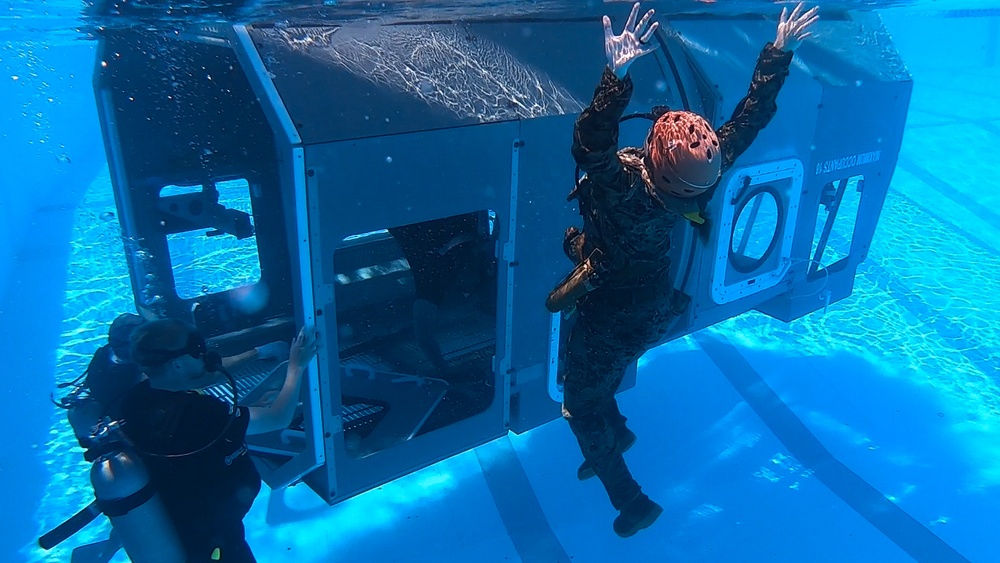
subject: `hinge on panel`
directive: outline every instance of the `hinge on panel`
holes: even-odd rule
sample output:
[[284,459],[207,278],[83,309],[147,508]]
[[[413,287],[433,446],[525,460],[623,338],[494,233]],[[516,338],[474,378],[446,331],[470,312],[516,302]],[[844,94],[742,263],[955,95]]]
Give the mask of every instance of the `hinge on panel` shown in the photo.
[[318,309],[323,307],[332,303],[334,298],[334,288],[332,284],[323,284],[315,287],[314,306]]
[[502,256],[503,260],[509,263],[514,261],[514,242],[508,242],[503,245],[502,252]]

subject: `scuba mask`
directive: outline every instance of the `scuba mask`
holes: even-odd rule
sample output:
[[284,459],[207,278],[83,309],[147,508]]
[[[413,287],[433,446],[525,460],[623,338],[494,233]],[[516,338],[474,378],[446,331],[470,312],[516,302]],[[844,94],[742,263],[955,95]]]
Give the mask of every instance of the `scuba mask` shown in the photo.
[[190,332],[184,347],[180,349],[158,349],[145,352],[143,355],[155,360],[151,363],[162,364],[183,356],[188,355],[196,359],[201,359],[204,363],[206,371],[211,372],[219,371],[222,366],[222,360],[220,355],[216,352],[208,350],[207,344],[204,338],[198,333]]

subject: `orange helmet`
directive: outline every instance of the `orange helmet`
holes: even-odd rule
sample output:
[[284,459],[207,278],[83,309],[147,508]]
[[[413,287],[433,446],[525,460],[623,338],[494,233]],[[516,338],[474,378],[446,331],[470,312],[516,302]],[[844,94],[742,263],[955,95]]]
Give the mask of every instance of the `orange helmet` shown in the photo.
[[699,115],[685,111],[670,111],[661,116],[652,126],[645,144],[645,158],[654,185],[657,190],[681,198],[694,197],[704,192],[719,179],[721,167],[721,157],[718,137],[707,121]]

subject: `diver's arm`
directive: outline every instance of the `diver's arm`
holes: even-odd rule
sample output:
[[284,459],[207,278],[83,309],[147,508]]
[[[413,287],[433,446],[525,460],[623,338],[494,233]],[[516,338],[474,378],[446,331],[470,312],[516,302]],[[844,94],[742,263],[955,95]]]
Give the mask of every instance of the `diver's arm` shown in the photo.
[[228,372],[241,367],[256,360],[258,356],[258,350],[255,348],[239,354],[222,358],[222,365]]
[[299,395],[304,368],[295,368],[290,361],[284,384],[271,404],[265,407],[257,406],[249,406],[250,420],[247,430],[247,435],[261,434],[278,430],[286,429],[291,423]]
[[572,152],[577,163],[598,185],[617,185],[617,181],[623,172],[622,166],[617,157],[619,128],[618,123],[630,100],[633,88],[627,73],[630,65],[638,58],[655,50],[658,45],[649,43],[658,26],[658,22],[651,22],[654,13],[651,9],[637,22],[639,3],[636,1],[620,36],[613,33],[609,16],[603,18],[607,64],[590,106],[582,112],[575,125]]
[[[759,55],[748,94],[737,105],[732,117],[717,132],[722,156],[721,173],[725,173],[748,148],[762,129],[770,122],[777,110],[776,98],[788,74],[794,51],[811,33],[810,28],[818,19],[817,12],[818,6],[804,13],[800,12],[804,4],[799,3],[790,15],[783,9],[778,26],[775,41],[767,44]],[[697,198],[699,207],[704,211],[719,185],[717,184]]]
[[777,110],[776,98],[788,74],[794,50],[799,47],[804,39],[812,35],[810,29],[818,19],[818,6],[802,14],[803,3],[799,2],[790,15],[784,7],[779,19],[775,41],[766,44],[758,58],[748,93],[737,105],[732,117],[717,131],[722,151],[722,173],[729,169],[737,158],[747,150],[760,131],[770,122]]
[[572,155],[582,171],[599,185],[616,185],[618,179],[623,172],[622,166],[617,156],[619,131],[619,120],[628,104],[633,90],[631,79],[626,75],[624,79],[619,79],[609,67],[605,67],[600,83],[596,90],[591,105],[583,111],[577,120],[574,129],[572,149]]
[[[716,131],[720,144],[721,164],[720,175],[725,173],[732,166],[736,159],[746,151],[762,129],[770,122],[777,110],[776,99],[788,73],[792,55],[791,51],[781,51],[769,42],[760,53],[748,93],[737,105],[732,117]],[[720,182],[716,182],[712,187],[695,198],[699,208],[704,214]]]
[[222,363],[224,368],[230,370],[237,369],[247,364],[257,360],[271,360],[281,362],[289,357],[289,345],[281,340],[268,343],[239,354],[223,358]]
[[[222,366],[226,373],[238,370],[246,365],[255,361],[259,358],[259,350],[255,348],[242,353],[222,358]],[[209,387],[228,382],[226,374],[222,371],[207,373],[199,382],[201,388]]]
[[289,358],[285,381],[271,405],[266,407],[253,406],[249,407],[250,419],[247,430],[248,435],[260,434],[288,428],[293,418],[298,401],[303,373],[316,352],[317,346],[315,331],[303,328],[292,344]]
[[769,42],[760,53],[748,93],[737,105],[732,117],[717,130],[721,150],[722,160],[721,168],[723,173],[732,166],[736,159],[746,151],[759,133],[770,122],[777,110],[776,98],[788,74],[793,53],[789,51],[782,51]]

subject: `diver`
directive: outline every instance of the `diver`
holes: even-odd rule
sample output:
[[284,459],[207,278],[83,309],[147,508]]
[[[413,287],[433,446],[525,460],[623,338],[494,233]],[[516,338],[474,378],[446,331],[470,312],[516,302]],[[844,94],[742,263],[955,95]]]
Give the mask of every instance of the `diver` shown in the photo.
[[67,414],[81,447],[87,448],[92,445],[90,437],[94,427],[102,417],[107,416],[115,419],[120,416],[120,402],[125,393],[141,380],[141,369],[131,361],[130,344],[129,338],[133,330],[145,321],[135,314],[124,313],[116,317],[109,327],[107,344],[98,348],[93,355],[84,374],[83,385],[74,389],[69,398],[63,398],[63,406],[67,407]]
[[706,230],[705,210],[723,174],[748,147],[777,111],[776,99],[789,70],[793,54],[817,19],[817,7],[803,13],[801,2],[790,14],[783,8],[775,37],[760,53],[748,93],[738,104],[730,120],[715,131],[703,117],[687,111],[665,111],[653,122],[643,147],[618,149],[619,122],[634,89],[627,69],[637,58],[655,51],[653,9],[637,21],[639,3],[635,3],[621,35],[614,35],[609,17],[603,18],[607,64],[590,106],[583,111],[575,125],[571,154],[585,175],[569,198],[578,200],[584,229],[568,228],[564,248],[577,268],[551,293],[545,306],[552,312],[576,310],[577,318],[567,341],[563,413],[586,458],[577,475],[582,481],[596,474],[618,512],[612,527],[620,537],[628,537],[653,524],[663,509],[642,492],[621,455],[636,441],[619,409],[614,395],[628,365],[665,336],[670,322],[686,305],[682,296],[675,295],[668,275],[670,232],[678,220],[687,220]]
[[[120,401],[127,391],[142,380],[142,369],[131,360],[130,337],[133,330],[148,321],[137,314],[125,313],[115,318],[109,327],[107,343],[95,351],[83,375],[74,382],[60,385],[60,387],[76,385],[74,389],[55,404],[66,409],[69,420],[80,445],[86,449],[91,445],[90,435],[95,425],[105,416],[113,420],[120,418]],[[241,354],[223,358],[223,367],[232,370],[257,360],[268,360],[281,362],[289,357],[289,345],[282,341],[275,341],[251,349]]]
[[222,368],[219,356],[209,350],[204,339],[192,326],[172,318],[148,322],[135,329],[131,335],[132,360],[143,368],[143,379],[126,393],[122,401],[123,431],[148,469],[152,483],[162,499],[167,515],[175,527],[189,562],[251,562],[255,559],[246,541],[242,520],[260,490],[261,478],[248,454],[245,436],[285,429],[291,422],[297,406],[302,374],[318,349],[314,329],[303,328],[291,345],[285,381],[269,407],[233,405],[195,391],[216,383]]

